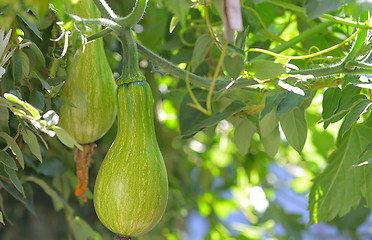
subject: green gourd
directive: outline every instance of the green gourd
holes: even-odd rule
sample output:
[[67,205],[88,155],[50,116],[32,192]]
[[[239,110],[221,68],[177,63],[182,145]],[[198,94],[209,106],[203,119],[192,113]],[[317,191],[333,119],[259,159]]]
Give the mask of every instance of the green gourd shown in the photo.
[[118,131],[114,142],[108,152],[99,170],[95,184],[94,195],[94,206],[97,214],[101,222],[109,229],[116,234],[128,236],[136,236],[149,231],[159,222],[165,210],[168,196],[168,183],[165,165],[162,155],[159,149],[154,130],[153,113],[153,99],[150,87],[147,82],[140,81],[122,84],[118,88],[117,96],[118,108]]
[[[116,84],[110,67],[106,58],[102,38],[86,45],[84,51],[81,47],[77,52],[76,55],[72,57],[68,63],[67,70],[67,79],[62,88],[63,95],[67,100],[60,110],[60,121],[59,125],[63,128],[81,144],[91,143],[102,137],[112,125],[115,119],[116,113]],[[100,13],[92,0],[79,0],[77,4],[73,6],[70,12],[84,18],[95,18],[100,17]],[[91,34],[98,32],[101,27],[91,26],[92,30]]]

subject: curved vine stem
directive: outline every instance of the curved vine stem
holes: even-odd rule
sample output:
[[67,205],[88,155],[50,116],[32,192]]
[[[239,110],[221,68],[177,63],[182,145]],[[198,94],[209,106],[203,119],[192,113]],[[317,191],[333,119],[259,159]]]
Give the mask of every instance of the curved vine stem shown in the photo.
[[[153,62],[158,66],[163,69],[169,74],[175,77],[177,77],[185,81],[188,74],[188,78],[191,83],[196,86],[206,88],[210,88],[212,81],[211,79],[205,78],[192,73],[188,73],[185,70],[181,69],[172,63],[153,52],[141,44],[137,42],[138,50],[143,57]],[[246,80],[247,79],[236,80],[236,83],[232,84],[232,87],[239,87],[256,85],[258,83],[252,79]],[[215,81],[214,90],[217,90],[225,88],[232,83],[230,80],[222,80],[216,79]]]
[[216,35],[215,35],[210,22],[208,12],[208,7],[206,1],[207,0],[204,0],[204,4],[203,2],[204,8],[205,16],[208,28],[218,48],[222,51],[223,51],[222,47],[220,45],[219,41],[217,39]]
[[248,52],[259,52],[267,54],[272,56],[284,58],[295,59],[305,59],[314,57],[327,53],[336,49],[353,39],[354,39],[361,30],[362,29],[358,29],[356,32],[342,42],[326,49],[310,54],[302,56],[288,56],[272,52],[268,50],[255,48],[249,49]]
[[148,0],[137,0],[134,8],[130,14],[125,17],[119,17],[115,19],[116,22],[121,25],[127,27],[132,27],[139,22],[142,18],[145,12],[145,8],[146,10]]

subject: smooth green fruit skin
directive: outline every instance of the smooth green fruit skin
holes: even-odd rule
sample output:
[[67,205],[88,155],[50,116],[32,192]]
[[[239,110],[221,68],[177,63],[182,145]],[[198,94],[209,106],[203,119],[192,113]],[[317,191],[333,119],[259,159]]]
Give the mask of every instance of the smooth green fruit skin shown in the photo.
[[[62,88],[63,95],[67,100],[75,106],[65,102],[60,110],[60,121],[59,125],[63,128],[81,144],[91,143],[102,137],[107,132],[114,122],[116,115],[116,84],[111,70],[105,55],[103,42],[101,38],[93,42],[86,45],[83,53],[81,48],[74,57],[69,62],[67,68],[67,79]],[[99,17],[99,12],[92,0],[81,0],[73,7],[72,12],[82,17]],[[93,33],[98,31],[98,28],[92,27]]]
[[168,183],[165,165],[162,155],[159,149],[154,130],[153,111],[153,100],[150,87],[147,82],[132,82],[118,87],[118,132],[115,140],[108,152],[99,170],[95,185],[94,194],[94,206],[97,214],[100,220],[108,229],[117,234],[129,236],[136,236],[147,232],[153,228],[160,220],[165,210],[168,196]]

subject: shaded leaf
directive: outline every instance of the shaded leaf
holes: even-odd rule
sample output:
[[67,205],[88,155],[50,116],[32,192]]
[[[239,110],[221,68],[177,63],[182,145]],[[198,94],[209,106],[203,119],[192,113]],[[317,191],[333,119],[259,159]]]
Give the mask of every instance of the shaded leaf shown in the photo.
[[0,137],[4,139],[8,145],[9,144],[10,144],[10,148],[17,159],[22,168],[24,168],[24,161],[23,154],[17,143],[13,140],[13,138],[4,132],[0,132]]
[[183,138],[187,138],[190,137],[199,131],[207,127],[217,123],[222,120],[223,120],[227,118],[233,114],[239,111],[244,107],[245,107],[245,104],[239,101],[233,101],[230,105],[226,107],[223,111],[216,114],[208,117],[199,122],[197,122],[193,121],[193,122],[189,124],[188,128],[181,132]]
[[37,45],[35,43],[31,42],[31,45],[30,43],[29,48],[33,51],[36,56],[37,60],[41,63],[42,67],[45,67],[46,65],[46,63],[44,55]]
[[30,72],[30,61],[27,55],[24,51],[20,51],[19,54],[22,65],[22,70],[25,75],[28,76]]
[[16,165],[16,164],[11,156],[6,152],[2,150],[0,150],[0,162],[4,164],[3,165],[15,170],[18,170],[17,166]]
[[273,109],[274,108],[279,105],[280,102],[286,97],[287,93],[288,92],[281,91],[279,91],[271,95],[266,96],[265,101],[265,106],[263,110],[261,112],[260,119],[261,119],[266,116],[266,114],[270,113]]
[[42,33],[41,33],[36,25],[27,18],[29,17],[25,14],[26,15],[18,15],[23,21],[34,33],[38,38],[42,40]]
[[[336,87],[337,88],[329,88],[325,91],[323,95],[322,108],[323,108],[322,115],[323,119],[327,119],[329,118],[337,111],[342,92],[340,88]],[[324,124],[323,126],[325,130],[331,122],[324,122]]]
[[22,185],[17,175],[15,170],[8,167],[5,167],[5,170],[9,178],[15,187],[20,193],[24,195],[24,190]]
[[211,46],[212,46],[213,40],[209,34],[204,34],[200,36],[196,42],[194,47],[192,57],[191,70],[194,72],[198,67],[204,60]]
[[63,129],[57,126],[52,126],[52,128],[55,132],[58,139],[65,145],[71,148],[72,148],[75,146],[81,150],[83,150],[82,146],[69,134]]
[[287,113],[294,109],[299,107],[304,101],[310,97],[311,90],[304,90],[305,94],[305,96],[300,95],[292,92],[288,92],[286,96],[280,103],[278,106],[277,112],[276,113],[278,116],[282,114]]
[[19,52],[19,45],[18,45],[13,53],[12,58],[12,70],[13,78],[16,82],[17,81],[21,80],[23,76],[22,71],[22,63]]
[[25,206],[29,212],[30,211],[33,215],[36,215],[35,211],[34,206],[31,201],[31,199],[27,198],[26,198],[20,194],[17,190],[13,188],[13,186],[6,182],[0,180],[1,182],[2,187],[11,195]]
[[35,89],[33,89],[30,94],[30,96],[29,100],[30,104],[38,109],[42,110],[44,107],[45,102],[44,101],[44,95],[42,93]]
[[30,130],[28,129],[24,129],[22,133],[22,136],[27,145],[29,146],[30,150],[34,156],[35,155],[42,163],[42,157],[40,147],[38,143],[36,135]]
[[368,99],[361,101],[353,107],[352,107],[350,111],[346,116],[343,124],[342,135],[350,129],[352,125],[353,124],[359,119],[361,114],[368,110],[372,103],[372,101]]
[[37,178],[33,176],[30,176],[26,178],[26,181],[35,183],[41,187],[45,192],[47,194],[52,198],[56,211],[60,210],[61,209],[65,206],[68,211],[72,212],[72,209],[68,204],[54,189],[50,187],[50,185],[41,179]]
[[59,159],[53,158],[53,159],[46,161],[39,165],[37,169],[39,172],[47,176],[59,176],[66,172],[67,170],[67,169],[62,163]]
[[231,78],[236,79],[241,75],[241,73],[244,69],[245,59],[244,55],[236,52],[231,55],[228,55],[224,57],[222,65],[223,68]]
[[280,122],[281,127],[284,133],[289,144],[300,154],[306,141],[307,135],[307,122],[305,116],[305,110],[302,108],[297,108],[285,114],[283,114],[279,116]]
[[353,0],[321,0],[323,1],[315,0],[306,0],[304,1],[304,5],[306,12],[306,14],[310,20],[314,19],[322,15],[322,14],[331,12],[337,10],[344,5],[348,3],[353,2]]
[[102,238],[99,233],[98,233],[87,223],[82,219],[78,217],[75,217],[72,222],[72,232],[76,240],[77,239],[88,239],[101,240]]

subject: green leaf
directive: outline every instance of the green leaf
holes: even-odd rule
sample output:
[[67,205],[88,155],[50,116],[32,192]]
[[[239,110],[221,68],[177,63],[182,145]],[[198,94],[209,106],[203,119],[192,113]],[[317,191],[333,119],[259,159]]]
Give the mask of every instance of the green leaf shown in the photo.
[[181,127],[181,132],[182,138],[186,138],[190,137],[199,131],[207,127],[215,124],[222,120],[226,119],[227,118],[233,114],[239,111],[244,107],[245,107],[245,104],[239,101],[233,101],[230,105],[226,107],[223,111],[211,116],[207,116],[203,114],[202,121],[197,118],[192,118],[192,115],[190,121],[191,122],[184,123]]
[[53,201],[56,212],[64,207],[71,213],[73,211],[71,207],[68,204],[54,189],[50,187],[50,185],[41,179],[37,178],[33,176],[30,176],[26,178],[26,181],[35,183],[41,187],[45,192],[45,193],[49,195]]
[[31,201],[31,199],[29,199],[27,195],[27,190],[26,193],[26,198],[22,195],[15,189],[14,190],[13,186],[6,182],[0,180],[1,182],[2,187],[11,195],[20,202],[34,215],[36,215],[35,211],[34,206]]
[[172,1],[165,1],[164,4],[175,16],[180,22],[182,26],[182,27],[186,27],[186,19],[187,13],[190,7],[190,2],[187,0],[174,0]]
[[276,109],[273,109],[272,111],[263,118],[259,120],[259,132],[261,140],[266,152],[269,156],[274,157],[278,151],[280,144],[280,135],[278,123],[279,119],[276,114]]
[[77,239],[84,239],[101,240],[102,238],[99,233],[98,233],[87,223],[82,219],[78,217],[75,217],[72,222],[72,232],[76,240]]
[[285,114],[283,114],[279,116],[280,122],[281,127],[286,137],[288,143],[300,154],[306,141],[307,135],[307,122],[305,116],[305,110],[302,108],[297,108]]
[[36,89],[33,89],[30,94],[30,96],[29,100],[30,104],[38,109],[42,110],[44,107],[45,102],[44,101],[44,95]]
[[277,112],[276,113],[278,116],[282,114],[287,113],[299,107],[304,101],[310,97],[311,90],[304,90],[305,94],[305,96],[300,95],[293,92],[288,92],[286,96],[280,103],[278,106]]
[[234,142],[238,150],[241,155],[246,155],[248,152],[251,140],[254,133],[257,132],[257,128],[255,124],[246,118],[244,118],[235,126],[234,135]]
[[66,172],[67,170],[67,169],[58,158],[54,158],[49,160],[44,160],[43,163],[38,166],[37,170],[41,173],[47,176],[60,176]]
[[370,190],[372,187],[372,169],[370,165],[367,161],[368,157],[364,156],[361,160],[359,157],[370,141],[370,137],[372,134],[372,117],[363,123],[354,125],[341,139],[340,144],[336,150],[329,156],[329,164],[325,169],[315,180],[309,196],[310,223],[317,223],[321,221],[329,221],[333,219],[337,216],[342,216],[349,212],[351,208],[354,208],[358,206],[362,197],[366,199],[367,208],[372,206],[372,193]]
[[236,79],[241,75],[241,73],[244,69],[245,61],[244,63],[245,59],[244,55],[237,52],[234,52],[233,54],[225,56],[223,60],[222,66],[223,68],[231,78]]
[[23,195],[24,195],[24,190],[22,185],[17,175],[15,170],[11,168],[5,166],[5,170],[9,178],[17,190]]
[[29,147],[30,150],[34,156],[36,156],[42,163],[42,157],[40,147],[38,143],[36,135],[30,130],[28,129],[24,129],[22,133],[22,136],[24,140]]
[[259,120],[259,124],[260,134],[262,136],[266,136],[270,134],[276,128],[277,128],[279,120],[278,116],[276,114],[276,109],[272,109],[270,113],[265,115],[265,117],[264,117]]
[[19,169],[17,167],[16,164],[11,156],[6,152],[2,150],[0,150],[0,162],[4,164],[4,166],[6,166],[12,169],[17,170]]
[[10,143],[10,148],[17,159],[19,164],[20,164],[23,169],[24,169],[24,161],[23,154],[16,141],[12,140],[14,139],[6,133],[4,132],[0,132],[0,137],[4,139],[9,146]]
[[353,2],[353,0],[320,0],[322,1],[316,0],[306,0],[304,1],[304,5],[306,12],[307,17],[308,15],[309,20],[312,20],[320,16],[325,13],[327,13],[338,10],[339,8],[348,3]]
[[213,40],[209,34],[204,34],[200,36],[196,42],[193,50],[191,66],[191,70],[194,72],[198,67],[204,60],[211,46],[212,46]]
[[31,42],[31,45],[30,43],[29,47],[33,52],[36,56],[37,60],[40,62],[42,67],[45,67],[46,65],[45,57],[44,56],[42,52],[39,48],[35,43]]
[[[342,92],[340,88],[336,87],[334,88],[329,88],[324,92],[323,97],[322,105],[323,109],[322,115],[323,119],[327,119],[329,118],[337,111]],[[324,129],[326,129],[330,123],[331,122],[324,122]]]
[[27,55],[27,54],[22,51],[20,51],[19,54],[22,65],[22,69],[24,74],[27,76],[29,75],[30,71],[30,61]]
[[38,18],[43,19],[44,15],[47,13],[49,5],[49,0],[39,0],[37,1],[32,1],[32,7],[33,11],[37,16]]
[[361,154],[360,154],[359,158],[363,158],[368,152],[372,151],[372,142],[370,142],[365,148]]
[[262,80],[271,79],[275,78],[285,73],[286,71],[285,67],[282,64],[267,60],[259,60],[251,63],[248,68],[249,72],[253,75],[258,79]]
[[45,89],[46,89],[48,93],[52,93],[52,91],[51,87],[47,81],[46,81],[42,78],[35,72],[33,72],[35,71],[31,72],[31,76],[40,80],[40,82],[44,88]]
[[13,78],[16,82],[22,79],[23,77],[22,62],[20,57],[19,44],[14,51],[12,57],[12,70]]
[[263,110],[261,112],[260,119],[261,119],[266,116],[266,114],[270,113],[276,106],[278,106],[281,101],[286,97],[287,93],[288,92],[281,91],[277,91],[279,92],[276,92],[272,95],[270,95],[266,96],[265,101],[265,106]]
[[280,133],[278,125],[270,132],[270,133],[265,136],[260,136],[261,141],[264,147],[266,152],[269,156],[274,157],[277,153],[280,146]]
[[69,134],[63,129],[57,126],[52,126],[52,128],[55,132],[58,139],[65,145],[71,148],[72,148],[75,146],[81,150],[83,150],[82,146]]
[[344,122],[342,132],[342,134],[343,136],[360,117],[361,114],[368,110],[372,103],[372,101],[368,99],[361,101],[353,107],[352,107],[350,111],[346,116]]
[[26,14],[22,15],[19,14],[18,16],[22,19],[25,24],[29,27],[40,40],[42,40],[42,34],[38,29],[36,25],[28,19],[30,17]]

